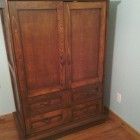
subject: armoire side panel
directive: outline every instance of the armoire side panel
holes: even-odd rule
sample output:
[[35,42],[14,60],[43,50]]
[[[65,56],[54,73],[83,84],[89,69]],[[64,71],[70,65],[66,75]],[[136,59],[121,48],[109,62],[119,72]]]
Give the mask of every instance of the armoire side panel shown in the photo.
[[18,85],[16,71],[15,67],[14,54],[12,40],[11,35],[9,15],[8,6],[6,1],[2,1],[0,5],[0,11],[2,24],[3,28],[5,43],[5,45],[7,53],[8,63],[10,75],[11,80],[12,88],[14,95],[13,95],[15,100],[16,114],[19,121],[19,123],[24,134],[25,132],[25,126],[23,112],[22,107],[21,100],[18,90]]

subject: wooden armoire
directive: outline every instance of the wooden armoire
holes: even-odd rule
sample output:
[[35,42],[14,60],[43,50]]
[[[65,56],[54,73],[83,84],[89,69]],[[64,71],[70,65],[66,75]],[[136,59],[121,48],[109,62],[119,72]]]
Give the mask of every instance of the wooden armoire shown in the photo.
[[107,11],[108,4],[107,0],[80,0],[76,1],[66,0],[51,1],[43,0],[9,0],[6,2],[7,16],[7,27],[10,32],[10,37],[11,47],[7,48],[9,56],[9,62],[16,106],[16,115],[17,123],[25,139],[36,140],[51,136],[88,124],[94,123],[104,119],[105,117],[103,109],[103,93],[104,71],[105,50],[106,44]]

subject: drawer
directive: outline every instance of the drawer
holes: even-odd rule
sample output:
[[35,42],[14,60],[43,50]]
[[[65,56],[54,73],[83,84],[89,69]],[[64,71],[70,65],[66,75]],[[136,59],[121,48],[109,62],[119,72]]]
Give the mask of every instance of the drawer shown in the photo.
[[72,107],[72,116],[73,120],[78,120],[93,116],[96,116],[100,114],[102,110],[102,102],[99,98],[99,100],[92,101],[82,104],[76,105]]
[[100,89],[98,85],[91,85],[87,86],[74,89],[72,89],[72,102],[75,104],[79,103],[78,104],[83,102],[93,100],[99,98],[101,98],[102,94]]
[[45,130],[52,129],[55,127],[59,126],[69,121],[70,119],[70,115],[71,117],[70,113],[71,113],[69,109],[62,109],[58,110],[46,113],[39,115],[36,116],[31,118],[30,123],[31,121],[31,131],[34,132],[41,131]]
[[56,93],[50,93],[46,95],[43,95],[34,97],[30,97],[28,101],[29,102],[30,112],[31,116],[37,115],[38,114],[47,112],[59,109],[66,107],[69,103],[69,95],[67,93],[63,92],[58,92]]

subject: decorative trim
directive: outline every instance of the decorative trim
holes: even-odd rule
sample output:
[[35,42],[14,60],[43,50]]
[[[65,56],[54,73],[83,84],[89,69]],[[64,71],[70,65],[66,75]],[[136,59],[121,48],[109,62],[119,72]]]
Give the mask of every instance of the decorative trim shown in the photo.
[[119,123],[120,123],[121,126],[132,135],[134,136],[136,140],[140,140],[140,133],[129,124],[115,113],[107,107],[105,107],[105,112],[108,113],[108,117],[113,120],[114,120]]

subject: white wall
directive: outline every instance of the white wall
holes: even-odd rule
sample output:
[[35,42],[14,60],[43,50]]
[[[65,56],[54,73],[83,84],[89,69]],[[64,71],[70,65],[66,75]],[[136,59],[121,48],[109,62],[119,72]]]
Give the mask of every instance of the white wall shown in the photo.
[[[111,107],[109,108],[112,110],[131,125],[132,126],[140,132],[140,0],[121,0],[119,4],[116,4],[112,2],[111,1],[110,8],[109,31],[109,40],[107,56],[107,60],[106,93],[106,98],[105,98],[107,105]],[[116,101],[116,93],[119,92],[122,94],[122,101],[119,105]],[[116,22],[115,19],[115,13],[116,15]],[[109,101],[110,99],[110,103],[109,105]],[[117,9],[116,7],[118,5]],[[109,94],[110,91],[110,96]]]
[[[14,111],[15,111],[14,101],[13,100],[13,96],[11,84],[9,72],[6,53],[5,46],[5,44],[3,35],[2,24],[0,19],[0,115],[2,115],[13,112]],[[0,18],[1,20],[1,16]]]

